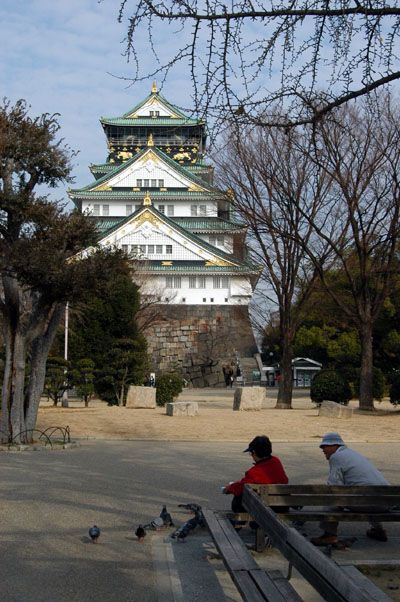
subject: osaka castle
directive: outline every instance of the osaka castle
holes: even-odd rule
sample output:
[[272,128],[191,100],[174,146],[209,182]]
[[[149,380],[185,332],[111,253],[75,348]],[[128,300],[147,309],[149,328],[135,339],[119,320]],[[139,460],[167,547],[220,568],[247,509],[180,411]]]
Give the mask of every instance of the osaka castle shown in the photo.
[[89,165],[94,179],[84,188],[69,190],[69,195],[78,209],[96,219],[100,245],[118,247],[126,252],[134,264],[134,279],[139,285],[143,304],[148,306],[146,337],[153,370],[157,373],[175,370],[195,386],[214,386],[223,382],[223,367],[251,361],[256,349],[248,314],[248,307],[260,269],[248,260],[245,242],[246,226],[235,219],[231,206],[232,192],[218,189],[213,184],[213,167],[206,162],[206,125],[204,121],[188,117],[164,98],[153,83],[151,94],[121,116],[99,118],[108,143],[105,163]]

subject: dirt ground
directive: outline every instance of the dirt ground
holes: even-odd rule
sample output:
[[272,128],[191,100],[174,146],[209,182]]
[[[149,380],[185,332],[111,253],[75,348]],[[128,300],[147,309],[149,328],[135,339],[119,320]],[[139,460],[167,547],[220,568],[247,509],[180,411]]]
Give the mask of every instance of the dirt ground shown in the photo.
[[54,407],[44,400],[41,404],[37,426],[41,430],[51,426],[70,426],[72,438],[121,439],[139,439],[175,441],[248,441],[256,434],[267,433],[273,441],[314,441],[328,431],[339,431],[345,440],[355,442],[365,442],[400,441],[400,411],[393,407],[387,400],[376,404],[377,409],[373,414],[357,412],[357,402],[350,402],[355,409],[351,419],[319,417],[318,410],[310,400],[306,391],[296,392],[292,410],[275,410],[276,391],[268,389],[268,400],[262,411],[252,411],[240,412],[232,410],[234,390],[187,389],[181,395],[178,400],[191,400],[199,402],[199,414],[194,417],[171,417],[166,415],[165,408],[159,407],[152,409],[135,409],[111,406],[96,400],[92,401],[89,408],[85,408],[81,402],[71,400],[69,408]]

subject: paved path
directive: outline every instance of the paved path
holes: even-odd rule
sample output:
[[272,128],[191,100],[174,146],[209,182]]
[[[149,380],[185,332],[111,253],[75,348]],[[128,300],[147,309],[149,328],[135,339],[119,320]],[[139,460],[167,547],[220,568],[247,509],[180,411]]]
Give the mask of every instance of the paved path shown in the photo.
[[[105,442],[87,441],[79,448],[65,451],[43,452],[0,453],[0,584],[2,602],[38,601],[43,602],[107,602],[111,601],[164,602],[184,600],[191,601],[210,599],[216,602],[238,599],[218,560],[210,559],[211,547],[205,534],[198,534],[185,544],[170,543],[164,534],[149,535],[142,545],[133,537],[133,528],[159,515],[162,504],[166,503],[179,524],[188,519],[188,514],[178,509],[177,504],[191,501],[217,508],[228,508],[229,498],[220,494],[221,484],[239,476],[249,465],[249,457],[242,453],[243,443],[157,442]],[[273,452],[281,457],[293,482],[322,482],[326,476],[327,464],[317,446],[317,440],[315,444],[276,444]],[[369,456],[393,484],[400,483],[399,467],[400,443],[385,444],[354,444],[355,448]],[[391,539],[388,544],[378,544],[378,553],[400,557],[400,526],[390,527]],[[87,529],[95,523],[101,527],[103,533],[97,546],[88,542]],[[365,524],[350,527],[364,536]],[[376,555],[377,551],[369,549],[368,554]]]

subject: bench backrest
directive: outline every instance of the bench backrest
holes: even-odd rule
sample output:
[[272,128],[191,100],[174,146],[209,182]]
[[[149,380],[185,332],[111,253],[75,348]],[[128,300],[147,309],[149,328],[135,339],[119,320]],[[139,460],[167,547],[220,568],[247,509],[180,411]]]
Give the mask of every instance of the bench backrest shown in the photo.
[[400,505],[400,486],[342,486],[324,485],[250,485],[260,496],[267,506],[323,506],[368,507],[372,506],[389,507]]
[[310,543],[295,529],[286,524],[265,504],[263,500],[250,486],[246,485],[244,489],[243,504],[249,513],[272,540],[274,544],[280,551],[297,569],[310,584],[329,602],[366,602],[390,600],[382,591],[378,597],[372,596],[370,592],[354,580],[339,566],[327,557],[317,548]]

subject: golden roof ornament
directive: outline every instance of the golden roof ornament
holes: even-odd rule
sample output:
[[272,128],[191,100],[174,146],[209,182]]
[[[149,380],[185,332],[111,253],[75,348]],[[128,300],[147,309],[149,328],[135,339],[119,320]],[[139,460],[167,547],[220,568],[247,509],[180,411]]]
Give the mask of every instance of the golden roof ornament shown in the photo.
[[148,147],[152,147],[154,146],[154,142],[153,135],[154,134],[150,133],[148,138],[147,145]]
[[151,92],[153,93],[153,94],[158,92],[157,85],[156,81],[153,81],[152,86]]
[[151,206],[152,204],[152,202],[149,193],[147,192],[144,198],[143,202],[143,206]]

